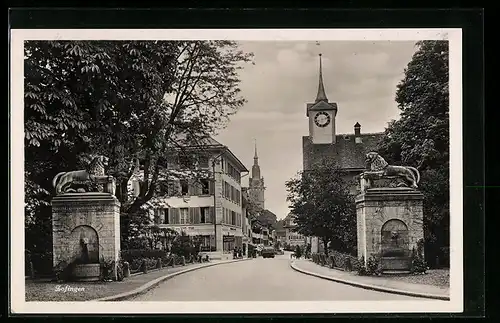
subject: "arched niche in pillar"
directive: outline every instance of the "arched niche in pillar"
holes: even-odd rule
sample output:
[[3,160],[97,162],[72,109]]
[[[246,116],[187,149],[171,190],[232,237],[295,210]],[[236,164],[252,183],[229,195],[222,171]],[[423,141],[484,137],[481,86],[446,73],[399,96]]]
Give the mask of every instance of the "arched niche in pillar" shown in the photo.
[[409,233],[407,225],[402,221],[398,219],[391,219],[384,223],[381,229],[381,257],[406,257],[410,254],[409,245]]
[[81,225],[74,228],[71,233],[70,239],[73,252],[73,260],[78,263],[83,264],[88,264],[99,263],[99,238],[97,233],[95,229],[90,226],[86,225]]

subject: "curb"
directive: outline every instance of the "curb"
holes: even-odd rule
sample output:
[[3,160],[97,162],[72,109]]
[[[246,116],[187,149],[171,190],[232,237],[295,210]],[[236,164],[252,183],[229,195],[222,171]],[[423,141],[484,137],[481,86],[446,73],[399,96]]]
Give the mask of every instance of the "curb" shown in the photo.
[[157,278],[131,291],[115,295],[91,300],[86,302],[107,301],[117,301],[124,300],[131,297],[136,296],[143,293],[156,286],[160,283],[167,280],[179,275],[193,271],[209,267],[226,264],[243,261],[251,260],[251,258],[246,258],[244,259],[230,260],[198,266],[198,267],[189,268]]
[[441,300],[450,301],[450,296],[431,294],[414,292],[401,290],[385,287],[373,285],[365,284],[357,282],[350,280],[341,279],[323,275],[298,268],[293,262],[289,263],[291,268],[296,271],[300,272],[307,275],[314,276],[320,278],[361,288],[371,290],[384,292],[409,296],[424,298]]

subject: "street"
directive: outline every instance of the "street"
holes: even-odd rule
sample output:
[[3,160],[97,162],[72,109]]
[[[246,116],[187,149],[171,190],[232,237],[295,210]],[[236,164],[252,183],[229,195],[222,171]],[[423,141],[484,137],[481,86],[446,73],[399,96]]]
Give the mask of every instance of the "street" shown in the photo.
[[348,301],[359,300],[363,301],[386,300],[416,300],[417,298],[363,289],[307,275],[294,271],[289,265],[289,253],[268,259],[258,258],[251,260],[214,266],[179,275],[160,284],[146,293],[136,297],[131,301],[323,301],[327,300]]

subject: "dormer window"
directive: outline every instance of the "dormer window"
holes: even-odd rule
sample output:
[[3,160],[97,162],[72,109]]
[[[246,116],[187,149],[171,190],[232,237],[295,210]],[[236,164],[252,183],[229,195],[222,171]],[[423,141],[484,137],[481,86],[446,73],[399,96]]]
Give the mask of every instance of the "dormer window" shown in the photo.
[[350,140],[350,137],[346,135],[344,136],[344,140]]

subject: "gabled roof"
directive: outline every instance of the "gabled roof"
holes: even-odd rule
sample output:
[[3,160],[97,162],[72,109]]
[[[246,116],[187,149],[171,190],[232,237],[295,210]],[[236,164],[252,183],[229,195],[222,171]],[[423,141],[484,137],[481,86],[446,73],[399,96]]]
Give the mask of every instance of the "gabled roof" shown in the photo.
[[316,103],[311,103],[307,104],[307,107],[306,116],[309,116],[309,112],[312,111],[324,111],[337,110],[337,103],[333,102],[330,102],[320,101]]
[[376,150],[378,142],[385,133],[366,133],[358,135],[361,139],[362,143],[356,143],[355,136],[354,134],[342,134],[336,135],[336,144],[313,144],[309,136],[303,136],[303,167],[305,170],[310,169],[315,162],[325,158],[333,158],[340,168],[347,170],[365,169],[365,157],[366,153]]
[[177,144],[171,146],[175,150],[184,150],[195,151],[200,150],[213,151],[217,151],[223,154],[233,162],[240,172],[248,172],[248,170],[244,164],[239,160],[229,148],[221,143],[210,136],[195,135],[186,133],[181,133],[176,135],[174,140],[171,140]]

